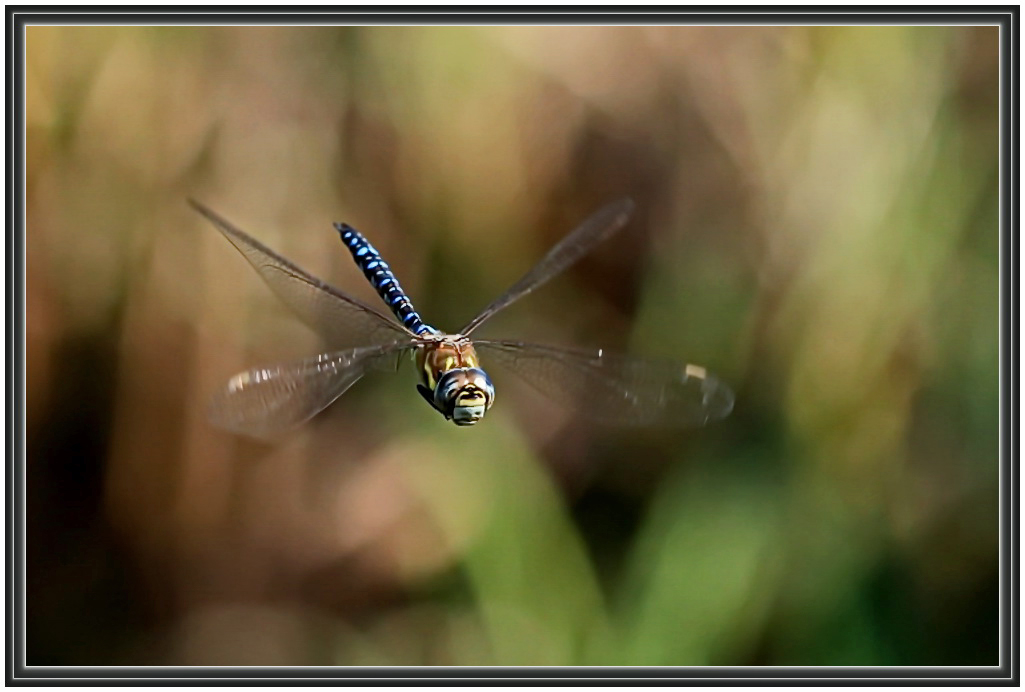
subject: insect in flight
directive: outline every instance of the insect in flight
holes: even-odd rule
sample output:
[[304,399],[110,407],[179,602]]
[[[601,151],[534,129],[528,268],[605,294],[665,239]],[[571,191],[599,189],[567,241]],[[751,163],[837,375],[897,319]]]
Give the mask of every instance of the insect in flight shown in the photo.
[[210,418],[217,427],[264,439],[290,430],[322,411],[369,371],[393,363],[403,354],[413,354],[419,376],[418,391],[433,408],[458,425],[472,425],[480,421],[495,400],[494,386],[478,360],[478,352],[514,372],[540,392],[595,419],[624,424],[684,426],[701,425],[727,416],[735,402],[731,390],[702,367],[606,353],[602,349],[586,350],[501,340],[471,338],[471,334],[490,317],[553,278],[627,223],[633,210],[633,201],[625,199],[607,205],[582,222],[531,269],[456,334],[445,334],[424,322],[380,255],[361,234],[347,224],[335,224],[344,245],[399,322],[300,269],[197,201],[189,200],[191,205],[217,227],[284,302],[336,350],[293,362],[252,369],[232,377],[211,401]]

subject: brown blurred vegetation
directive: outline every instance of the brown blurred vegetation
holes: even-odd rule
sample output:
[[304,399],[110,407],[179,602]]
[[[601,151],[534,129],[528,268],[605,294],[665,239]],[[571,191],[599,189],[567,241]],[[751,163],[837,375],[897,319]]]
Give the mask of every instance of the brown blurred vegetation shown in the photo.
[[[27,32],[27,642],[29,664],[582,665],[996,665],[998,608],[998,35],[994,27],[616,27],[374,28],[30,27]],[[481,426],[459,430],[423,406],[410,369],[368,377],[305,428],[275,445],[258,445],[210,428],[203,413],[210,393],[240,369],[318,352],[318,338],[289,316],[237,253],[184,203],[194,196],[315,274],[369,301],[377,300],[339,244],[330,222],[347,220],[372,238],[428,321],[451,330],[467,320],[591,210],[623,194],[635,198],[639,212],[628,229],[564,276],[487,325],[488,335],[604,347],[701,363],[737,390],[735,414],[713,427],[680,433],[606,429],[549,405],[496,370],[497,404]]]

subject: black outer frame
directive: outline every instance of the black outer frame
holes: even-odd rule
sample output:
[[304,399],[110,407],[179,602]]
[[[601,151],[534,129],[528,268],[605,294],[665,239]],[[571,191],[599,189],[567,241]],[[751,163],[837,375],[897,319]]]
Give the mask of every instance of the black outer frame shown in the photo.
[[[351,6],[344,12],[329,12],[320,7],[269,8],[257,13],[234,13],[231,9],[163,6],[150,13],[127,13],[116,7],[60,8],[6,6],[7,46],[8,160],[7,325],[7,435],[6,610],[7,616],[6,683],[13,685],[121,685],[230,684],[267,685],[285,682],[298,685],[395,682],[458,685],[545,682],[558,685],[624,683],[662,685],[686,682],[724,685],[736,682],[801,685],[882,682],[898,685],[927,684],[1019,684],[1019,488],[1018,481],[1019,323],[1018,286],[1019,169],[1018,124],[1019,6],[951,6],[940,11],[922,12],[907,8],[841,6],[813,13],[746,5],[728,10],[703,5],[680,13],[661,7],[609,7],[587,13],[559,6],[549,8],[504,6],[469,12],[408,7]],[[1001,509],[1000,666],[963,667],[576,667],[112,667],[25,666],[24,478],[25,462],[25,209],[24,30],[27,25],[88,23],[108,25],[315,24],[412,24],[439,25],[523,23],[550,24],[767,24],[808,25],[823,24],[996,25],[1000,28],[1001,150],[1000,164],[1001,274],[1001,428],[1000,503]]]

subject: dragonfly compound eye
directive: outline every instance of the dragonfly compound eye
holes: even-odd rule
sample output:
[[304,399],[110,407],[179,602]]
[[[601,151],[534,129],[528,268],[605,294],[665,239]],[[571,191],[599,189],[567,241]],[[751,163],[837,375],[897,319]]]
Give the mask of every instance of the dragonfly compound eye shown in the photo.
[[456,368],[444,373],[438,382],[435,392],[435,400],[439,409],[457,425],[472,425],[481,420],[494,401],[494,389],[486,373],[479,368]]

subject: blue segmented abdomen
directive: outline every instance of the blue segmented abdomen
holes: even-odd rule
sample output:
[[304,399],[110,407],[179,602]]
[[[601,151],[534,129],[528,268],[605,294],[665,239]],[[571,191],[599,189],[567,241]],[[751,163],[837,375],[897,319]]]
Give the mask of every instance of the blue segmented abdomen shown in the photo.
[[335,223],[335,227],[339,232],[343,242],[349,250],[358,266],[400,322],[408,329],[418,335],[436,333],[436,330],[425,323],[413,307],[411,301],[402,289],[390,268],[370,242],[357,231],[347,224]]

